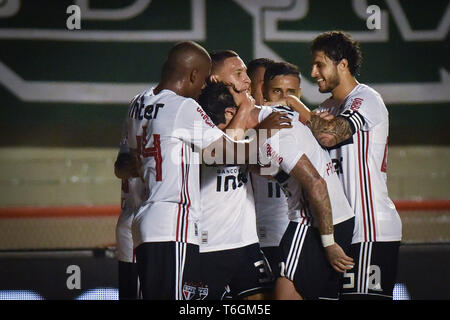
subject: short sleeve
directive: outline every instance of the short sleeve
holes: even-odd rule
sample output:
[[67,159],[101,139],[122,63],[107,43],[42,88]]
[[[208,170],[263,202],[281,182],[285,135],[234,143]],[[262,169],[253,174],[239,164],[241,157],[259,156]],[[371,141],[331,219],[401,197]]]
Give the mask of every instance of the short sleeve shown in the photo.
[[273,112],[273,108],[269,106],[257,106],[260,110],[259,114],[258,115],[258,123],[260,123],[266,118]]
[[354,127],[356,132],[358,130],[368,130],[381,123],[387,121],[388,115],[386,107],[381,97],[378,93],[370,91],[368,89],[359,94],[358,94],[353,97],[347,102],[344,110],[341,114],[341,116],[346,117]]
[[305,153],[298,139],[301,134],[298,129],[297,124],[295,124],[292,128],[286,129],[282,129],[276,134],[268,139],[260,152],[265,152],[260,156],[270,159],[271,163],[280,167],[285,172],[289,174],[303,154]]
[[198,103],[197,103],[192,99],[186,99],[180,107],[176,116],[174,137],[175,136],[188,143],[192,143],[196,148],[203,149],[209,146],[210,144],[223,136],[224,132],[217,127]]

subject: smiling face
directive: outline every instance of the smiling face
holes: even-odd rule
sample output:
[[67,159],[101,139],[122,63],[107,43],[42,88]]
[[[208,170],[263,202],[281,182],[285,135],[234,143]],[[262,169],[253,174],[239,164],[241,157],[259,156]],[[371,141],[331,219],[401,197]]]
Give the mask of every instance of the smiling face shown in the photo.
[[267,83],[264,84],[264,96],[267,101],[275,101],[273,102],[279,101],[285,99],[287,95],[293,95],[299,98],[300,94],[300,80],[298,76],[289,74],[287,75],[280,75],[276,76]]
[[225,59],[220,67],[213,71],[213,74],[217,75],[220,81],[227,83],[232,83],[238,91],[249,90],[250,86],[250,79],[248,76],[246,71],[247,69],[245,64],[240,57],[232,57]]
[[322,51],[315,51],[313,54],[312,68],[311,75],[316,81],[318,85],[319,92],[324,93],[332,92],[340,83],[340,77],[336,63],[332,60]]

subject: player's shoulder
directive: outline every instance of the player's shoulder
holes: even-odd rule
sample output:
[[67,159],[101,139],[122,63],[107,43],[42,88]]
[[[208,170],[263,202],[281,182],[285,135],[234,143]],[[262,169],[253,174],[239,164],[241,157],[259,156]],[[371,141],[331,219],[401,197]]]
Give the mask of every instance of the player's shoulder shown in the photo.
[[377,106],[385,108],[383,100],[380,94],[375,90],[369,86],[365,84],[358,84],[352,91],[348,96],[346,103],[346,108],[354,111],[358,111],[361,107],[365,106],[372,107]]
[[381,96],[376,90],[369,86],[365,84],[358,84],[354,89],[349,95],[349,98],[353,99],[358,98],[370,101],[372,100],[381,101],[382,103],[382,98]]

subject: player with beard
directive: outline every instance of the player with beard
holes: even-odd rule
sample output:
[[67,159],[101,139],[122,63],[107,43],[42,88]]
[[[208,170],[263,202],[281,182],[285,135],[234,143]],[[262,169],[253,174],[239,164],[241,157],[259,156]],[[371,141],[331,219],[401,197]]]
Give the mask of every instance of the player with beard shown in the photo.
[[323,33],[316,37],[311,45],[312,63],[311,76],[316,80],[320,93],[331,93],[331,97],[319,105],[318,112],[312,113],[299,101],[295,101],[295,108],[300,111],[303,122],[307,123],[316,138],[322,146],[328,148],[348,200],[355,214],[355,226],[350,255],[356,262],[356,269],[345,272],[346,281],[342,288],[343,299],[392,299],[397,269],[399,247],[402,235],[402,223],[394,205],[389,197],[386,181],[389,121],[389,114],[380,94],[370,87],[356,80],[362,61],[359,44],[346,33],[337,31]]

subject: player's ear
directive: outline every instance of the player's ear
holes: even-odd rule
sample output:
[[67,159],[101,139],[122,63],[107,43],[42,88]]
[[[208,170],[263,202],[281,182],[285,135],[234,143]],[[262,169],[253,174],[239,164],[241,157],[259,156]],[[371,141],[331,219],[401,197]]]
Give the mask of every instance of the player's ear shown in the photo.
[[343,58],[338,64],[338,69],[339,67],[341,71],[343,71],[348,68],[348,60],[345,58]]
[[235,114],[236,112],[236,108],[234,107],[229,107],[225,108],[225,115],[232,118]]
[[212,73],[209,77],[209,82],[212,83],[217,83],[221,81],[219,75],[215,74],[213,75]]
[[199,73],[197,69],[193,69],[190,74],[190,81],[191,83],[195,83],[196,82],[199,75]]

